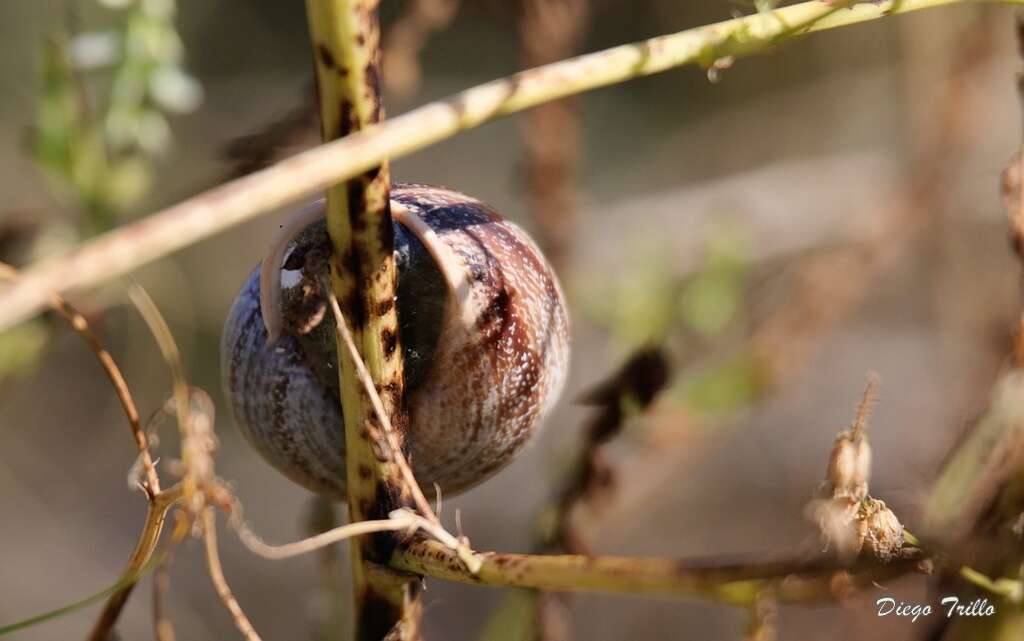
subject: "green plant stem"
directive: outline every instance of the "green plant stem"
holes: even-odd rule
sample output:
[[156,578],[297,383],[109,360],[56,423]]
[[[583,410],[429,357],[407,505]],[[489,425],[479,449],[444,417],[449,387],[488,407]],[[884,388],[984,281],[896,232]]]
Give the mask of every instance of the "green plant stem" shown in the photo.
[[751,606],[767,588],[782,602],[815,602],[838,599],[856,590],[870,588],[873,584],[913,571],[922,557],[917,553],[887,564],[866,562],[852,566],[843,566],[832,558],[799,561],[761,562],[723,564],[697,563],[670,559],[564,555],[540,555],[477,553],[483,564],[478,573],[467,571],[452,550],[434,541],[420,540],[396,550],[391,559],[392,567],[421,575],[475,585],[528,588],[550,591],[580,591],[656,595],[704,599],[732,605]]
[[[326,224],[335,251],[331,263],[331,286],[341,308],[336,310],[339,329],[347,322],[370,379],[367,383],[379,390],[386,421],[378,419],[358,373],[356,363],[345,346],[338,346],[340,390],[344,420],[349,518],[352,523],[385,517],[397,508],[412,505],[412,489],[407,485],[392,450],[402,448],[401,429],[384,437],[389,425],[403,425],[403,368],[396,309],[397,270],[394,257],[387,158],[382,158],[362,172],[326,189]],[[378,0],[306,0],[315,59],[323,138],[329,142],[382,123],[383,113],[379,91],[380,59],[380,29],[377,14]],[[356,641],[379,641],[385,637],[404,640],[419,639],[418,593],[412,579],[383,568],[393,534],[378,532],[351,545],[355,605],[353,620]]]
[[369,129],[301,153],[270,167],[220,186],[83,244],[68,254],[42,262],[27,270],[23,281],[0,293],[0,330],[37,313],[46,303],[48,290],[62,291],[99,284],[186,246],[293,201],[311,196],[338,182],[380,165],[385,159],[401,157],[488,121],[563,97],[688,64],[709,64],[720,58],[753,54],[802,34],[856,24],[887,16],[954,4],[974,4],[985,1],[1011,5],[1024,5],[1024,0],[903,0],[859,4],[842,10],[815,0],[765,13],[725,21],[565,60],[471,88],[442,101],[436,101]]

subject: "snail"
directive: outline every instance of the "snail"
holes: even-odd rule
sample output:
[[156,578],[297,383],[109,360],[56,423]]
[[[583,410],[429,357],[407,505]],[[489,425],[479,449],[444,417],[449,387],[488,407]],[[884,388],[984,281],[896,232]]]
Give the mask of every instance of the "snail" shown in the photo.
[[[569,324],[563,293],[552,269],[528,235],[480,201],[450,189],[416,184],[395,184],[390,193],[398,281],[397,298],[399,333],[405,364],[406,447],[416,479],[428,492],[437,485],[445,496],[476,485],[510,462],[538,429],[561,393],[568,372]],[[344,501],[346,480],[343,422],[338,391],[333,316],[326,312],[321,287],[330,254],[322,200],[295,217],[281,232],[259,267],[251,273],[234,302],[225,323],[221,346],[222,382],[238,426],[257,451],[286,476],[312,491]]]

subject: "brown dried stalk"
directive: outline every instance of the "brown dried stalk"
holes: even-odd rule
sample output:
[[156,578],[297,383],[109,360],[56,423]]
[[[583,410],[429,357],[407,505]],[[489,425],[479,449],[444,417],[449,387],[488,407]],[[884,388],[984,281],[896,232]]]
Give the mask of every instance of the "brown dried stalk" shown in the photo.
[[183,510],[179,510],[169,546],[171,550],[188,536],[198,526],[204,538],[209,573],[219,596],[238,628],[249,641],[259,641],[259,637],[233,595],[224,577],[216,547],[216,523],[214,507],[230,512],[238,502],[215,474],[213,458],[218,444],[213,431],[213,400],[202,390],[190,387],[186,379],[180,353],[167,323],[152,299],[141,287],[135,286],[129,289],[131,299],[149,327],[171,372],[174,395],[173,401],[181,435],[181,456],[182,480],[175,488],[180,488]]
[[203,537],[208,571],[220,599],[231,614],[236,626],[247,641],[261,641],[260,637],[255,630],[234,596],[224,576],[217,547],[216,518],[213,508],[207,507],[203,512]]

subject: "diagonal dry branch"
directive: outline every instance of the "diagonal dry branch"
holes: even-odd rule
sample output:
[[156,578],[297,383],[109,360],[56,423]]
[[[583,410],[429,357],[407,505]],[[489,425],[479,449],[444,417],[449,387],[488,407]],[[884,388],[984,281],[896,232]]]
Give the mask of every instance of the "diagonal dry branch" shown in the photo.
[[152,215],[89,241],[65,255],[39,263],[26,271],[24,280],[0,293],[0,330],[29,317],[47,305],[47,293],[97,285],[282,205],[316,194],[329,186],[375,167],[385,160],[403,156],[486,122],[570,95],[689,64],[712,64],[716,59],[758,53],[790,37],[943,5],[985,2],[1022,5],[1024,0],[891,0],[878,3],[866,2],[843,8],[851,2],[826,3],[815,0],[765,13],[721,22],[565,60],[486,83],[388,120],[384,123],[296,155],[273,166],[212,189]]

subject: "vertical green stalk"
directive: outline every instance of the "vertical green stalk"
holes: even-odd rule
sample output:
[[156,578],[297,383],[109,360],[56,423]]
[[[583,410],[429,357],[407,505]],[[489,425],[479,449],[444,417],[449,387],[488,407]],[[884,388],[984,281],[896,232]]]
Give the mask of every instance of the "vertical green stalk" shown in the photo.
[[[394,300],[397,281],[389,201],[389,174],[387,161],[327,190],[327,226],[333,244],[332,285],[371,376],[401,443],[405,420],[402,404],[403,368]],[[383,121],[379,83],[381,49],[377,8],[379,0],[306,0],[316,67],[324,141],[334,140]],[[374,415],[365,389],[359,384],[353,363],[343,348],[339,350],[340,383],[345,429],[349,513],[351,521],[386,518],[392,509],[410,505],[410,491],[388,449],[375,444],[385,443],[381,435],[382,425]],[[385,567],[395,543],[392,533],[360,538],[352,547],[355,606],[355,640],[377,641],[397,630],[397,639],[418,639],[419,606],[415,583]]]

